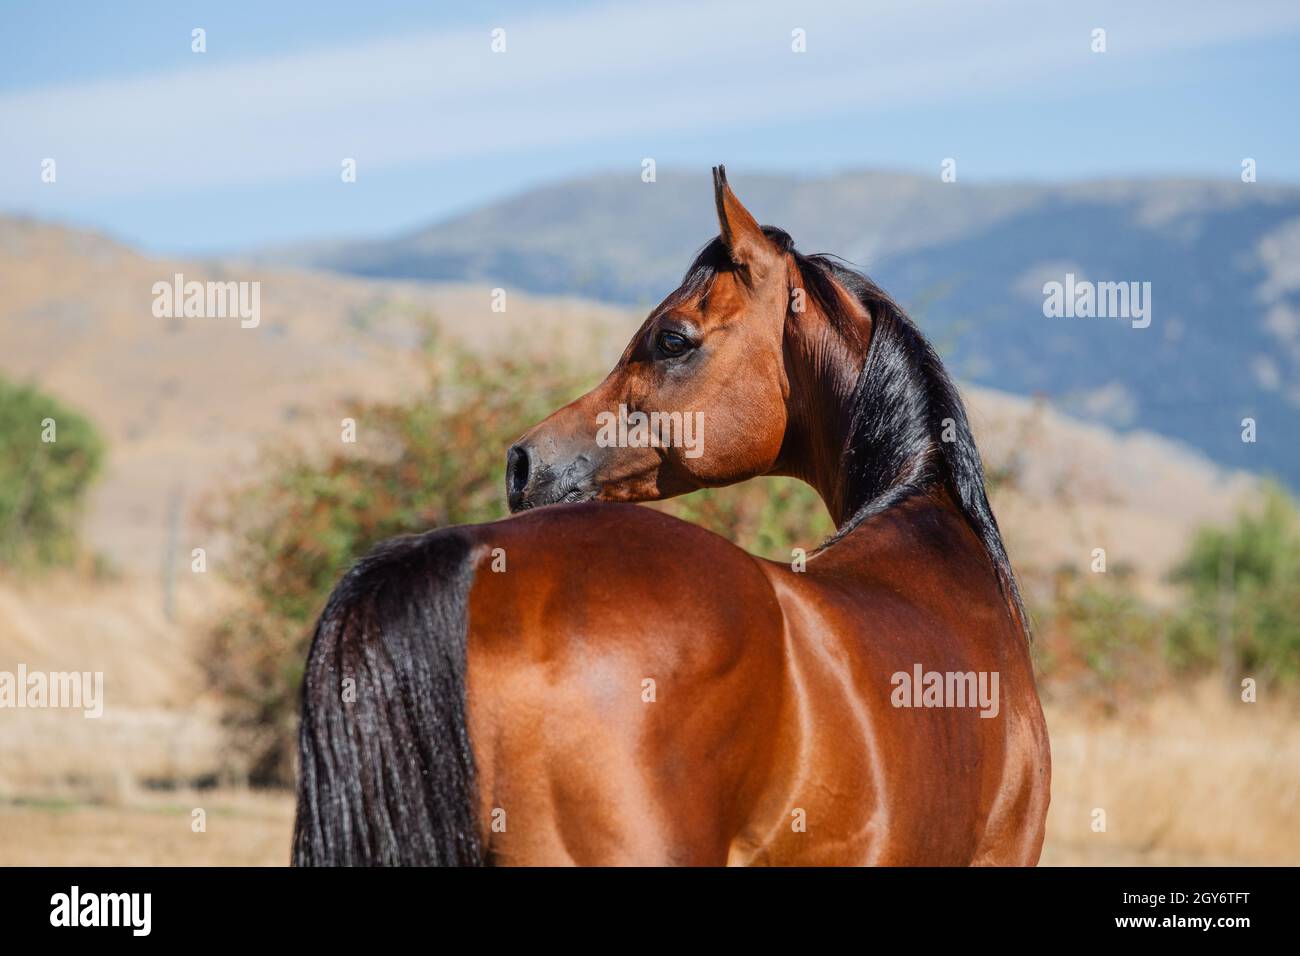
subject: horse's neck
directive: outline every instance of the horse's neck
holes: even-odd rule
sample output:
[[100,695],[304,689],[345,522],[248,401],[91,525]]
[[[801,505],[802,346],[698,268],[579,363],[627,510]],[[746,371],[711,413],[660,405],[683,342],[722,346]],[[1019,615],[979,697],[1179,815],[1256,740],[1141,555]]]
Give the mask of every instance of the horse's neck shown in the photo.
[[847,534],[847,525],[856,524],[863,516],[884,511],[929,488],[934,477],[932,465],[937,452],[930,432],[928,398],[909,376],[900,374],[897,367],[867,371],[864,356],[846,357],[844,350],[828,347],[824,340],[800,343],[791,353],[796,357],[788,371],[791,389],[791,419],[781,472],[801,478],[819,493],[839,531]]
[[796,437],[787,443],[794,454],[784,463],[786,473],[801,477],[819,492],[838,528],[823,550],[853,539],[855,544],[874,533],[899,530],[935,555],[969,546],[992,571],[1002,595],[1017,622],[1024,619],[1022,605],[1006,551],[986,497],[982,467],[961,399],[932,348],[902,313],[886,309],[873,317],[868,354],[849,357],[845,345],[829,345],[825,335],[810,342],[794,339],[788,371],[792,394],[807,399],[809,411],[789,417]]
[[[788,444],[784,457],[789,459],[778,472],[796,477],[811,485],[819,495],[838,529],[851,514],[854,504],[849,495],[842,472],[844,444],[849,425],[846,417],[838,429],[825,428],[819,431],[803,430],[798,438]],[[818,417],[817,406],[811,404],[810,420]],[[828,418],[836,419],[836,414],[819,413],[823,422]]]

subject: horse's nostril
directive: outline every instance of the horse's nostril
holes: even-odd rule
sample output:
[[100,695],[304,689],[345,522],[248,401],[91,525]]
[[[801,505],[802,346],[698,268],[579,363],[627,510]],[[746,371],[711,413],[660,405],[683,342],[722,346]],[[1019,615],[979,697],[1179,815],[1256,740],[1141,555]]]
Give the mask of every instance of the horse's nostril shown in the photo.
[[507,489],[509,494],[514,495],[521,494],[527,485],[530,471],[529,454],[527,449],[516,444],[508,450],[507,461]]

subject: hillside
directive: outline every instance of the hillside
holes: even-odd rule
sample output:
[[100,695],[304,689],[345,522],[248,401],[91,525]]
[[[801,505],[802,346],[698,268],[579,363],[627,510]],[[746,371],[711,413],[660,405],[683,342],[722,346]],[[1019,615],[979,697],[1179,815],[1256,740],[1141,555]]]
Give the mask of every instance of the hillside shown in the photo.
[[[420,316],[440,316],[458,339],[477,347],[526,335],[542,343],[575,341],[574,327],[599,330],[623,319],[622,311],[578,300],[513,296],[505,314],[491,312],[489,289],[391,282],[377,283],[224,262],[185,262],[148,259],[106,238],[26,220],[0,220],[0,369],[15,379],[33,382],[90,415],[110,442],[108,470],[90,505],[88,542],[122,568],[153,573],[159,566],[169,510],[178,500],[183,515],[206,489],[242,474],[260,445],[283,439],[313,445],[338,434],[337,405],[348,397],[394,397],[420,383],[412,357],[421,335]],[[180,273],[188,279],[261,282],[261,320],[257,328],[241,328],[238,319],[165,319],[152,316],[152,285]]]
[[[316,446],[338,434],[337,406],[348,397],[394,397],[420,384],[412,354],[418,337],[417,315],[435,315],[442,330],[477,349],[540,348],[590,358],[598,369],[612,364],[641,317],[632,310],[575,299],[514,294],[505,313],[492,312],[487,287],[359,279],[227,262],[174,262],[149,259],[105,238],[24,220],[0,220],[0,284],[8,293],[0,302],[0,372],[38,384],[89,414],[110,441],[107,474],[96,490],[88,516],[88,543],[122,570],[149,578],[160,572],[172,511],[177,511],[181,544],[193,540],[192,507],[207,491],[244,475],[258,448],[281,440]],[[1133,552],[1154,586],[1195,523],[1226,518],[1250,479],[1225,473],[1188,449],[1141,430],[1121,434],[1071,417],[1048,405],[973,386],[966,392],[987,458],[1017,463],[1022,494],[1006,497],[1004,509],[1026,508],[1024,528],[1012,521],[1011,536],[1049,563],[1065,562],[1105,531],[1102,516],[1124,530],[1112,546]],[[236,320],[158,319],[150,313],[152,283],[179,273],[200,279],[235,278],[262,282],[262,317],[258,328],[242,329]],[[1066,487],[1086,520],[1064,510],[1059,489]]]

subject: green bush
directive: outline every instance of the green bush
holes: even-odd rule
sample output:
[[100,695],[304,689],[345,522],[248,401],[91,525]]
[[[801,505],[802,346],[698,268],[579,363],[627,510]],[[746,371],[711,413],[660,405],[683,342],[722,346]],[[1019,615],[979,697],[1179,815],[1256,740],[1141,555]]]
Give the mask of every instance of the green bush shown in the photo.
[[1205,528],[1196,534],[1188,555],[1174,571],[1173,580],[1186,588],[1186,605],[1169,631],[1167,649],[1172,665],[1181,670],[1206,670],[1218,664],[1227,664],[1238,672],[1229,677],[1252,676],[1265,682],[1282,682],[1300,677],[1300,516],[1295,501],[1278,485],[1266,485],[1259,509],[1241,512],[1231,529]]
[[1080,573],[1071,568],[1058,569],[1051,601],[1035,609],[1037,660],[1053,693],[1097,704],[1110,711],[1118,708],[1125,700],[1147,691],[1160,676],[1159,643],[1164,619],[1135,595],[1130,574],[1121,566],[1105,574]]
[[70,562],[77,554],[76,526],[85,494],[99,471],[104,453],[103,441],[88,420],[30,386],[14,384],[0,376],[0,565],[16,568],[38,567]]

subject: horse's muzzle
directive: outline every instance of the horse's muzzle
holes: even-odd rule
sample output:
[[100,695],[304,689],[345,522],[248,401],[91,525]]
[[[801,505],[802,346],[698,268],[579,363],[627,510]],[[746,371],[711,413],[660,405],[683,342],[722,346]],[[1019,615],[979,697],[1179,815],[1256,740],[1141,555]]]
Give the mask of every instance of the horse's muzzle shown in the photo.
[[598,492],[589,458],[585,455],[579,455],[557,468],[554,463],[543,461],[530,442],[520,441],[507,451],[506,478],[507,503],[512,513],[552,504],[592,500]]

